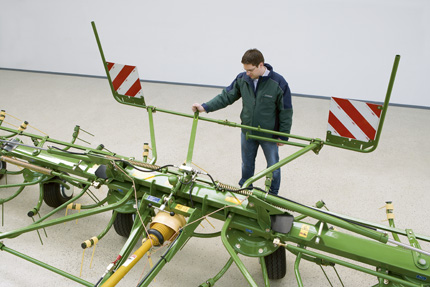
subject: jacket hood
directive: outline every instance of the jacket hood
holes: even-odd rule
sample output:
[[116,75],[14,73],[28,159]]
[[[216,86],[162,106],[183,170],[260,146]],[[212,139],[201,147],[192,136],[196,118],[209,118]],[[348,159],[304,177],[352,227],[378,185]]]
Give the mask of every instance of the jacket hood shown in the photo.
[[273,71],[273,67],[269,64],[268,63],[264,63],[264,65],[271,73]]

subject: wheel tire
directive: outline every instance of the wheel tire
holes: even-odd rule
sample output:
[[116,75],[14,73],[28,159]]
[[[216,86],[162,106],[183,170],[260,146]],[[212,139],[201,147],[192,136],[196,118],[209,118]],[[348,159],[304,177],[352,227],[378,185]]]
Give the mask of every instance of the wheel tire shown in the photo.
[[44,183],[44,198],[43,198],[45,203],[49,206],[55,208],[61,205],[69,200],[73,197],[73,191],[71,194],[67,194],[67,190],[66,192],[64,185],[63,187],[60,183],[54,182],[50,182],[48,183]]
[[276,250],[276,251],[269,255],[264,257],[267,271],[269,279],[281,279],[285,277],[286,273],[286,252],[285,248],[281,247]]
[[[6,162],[2,161],[0,161],[0,170],[6,170]],[[0,174],[0,178],[1,180],[4,176],[4,174]]]
[[121,236],[126,237],[128,238],[131,232],[133,226],[134,220],[133,213],[120,213],[118,212],[114,222],[114,228],[117,234]]

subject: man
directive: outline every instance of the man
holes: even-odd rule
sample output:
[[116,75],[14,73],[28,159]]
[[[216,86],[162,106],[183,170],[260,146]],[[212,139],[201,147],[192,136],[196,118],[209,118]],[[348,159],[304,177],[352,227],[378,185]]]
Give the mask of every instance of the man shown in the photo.
[[[291,99],[291,93],[288,84],[282,76],[273,71],[272,66],[264,62],[264,58],[261,52],[256,49],[251,49],[246,51],[242,58],[242,62],[245,72],[240,73],[229,87],[225,88],[222,93],[206,103],[200,104],[196,103],[192,105],[193,112],[212,112],[223,108],[242,98],[242,111],[240,115],[242,124],[285,133],[290,133],[293,113]],[[241,134],[242,164],[242,177],[238,183],[241,187],[248,179],[254,175],[255,167],[255,159],[257,154],[258,146],[262,147],[267,163],[268,168],[279,161],[278,147],[283,144],[260,140],[246,139],[246,132],[257,136],[279,138],[282,140],[288,140],[288,138],[275,136],[265,133],[248,131],[243,129]],[[278,194],[281,176],[279,168],[273,172],[272,184],[271,182],[270,193],[274,194]]]

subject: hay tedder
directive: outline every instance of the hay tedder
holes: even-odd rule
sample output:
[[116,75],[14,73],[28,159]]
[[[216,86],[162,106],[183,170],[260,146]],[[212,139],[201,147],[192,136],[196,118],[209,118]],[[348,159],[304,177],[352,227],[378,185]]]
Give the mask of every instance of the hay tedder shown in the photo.
[[[22,258],[85,286],[115,286],[147,252],[158,246],[165,246],[164,253],[136,286],[148,286],[161,270],[192,237],[207,238],[219,237],[230,258],[217,274],[209,279],[203,278],[201,286],[214,286],[234,262],[250,286],[258,286],[239,256],[259,258],[265,287],[270,285],[270,279],[282,279],[286,273],[286,249],[296,256],[294,271],[298,286],[304,286],[299,268],[302,259],[323,266],[338,265],[375,276],[375,286],[430,286],[430,253],[421,249],[420,242],[430,242],[430,237],[416,234],[410,229],[403,230],[395,227],[391,203],[387,201],[386,208],[389,226],[368,222],[322,209],[324,202],[319,201],[314,208],[268,192],[272,172],[310,151],[318,154],[324,145],[366,153],[375,150],[379,141],[400,57],[396,55],[385,100],[382,105],[332,98],[326,141],[299,136],[202,117],[198,114],[183,114],[146,105],[136,67],[106,62],[94,22],[92,24],[104,67],[115,100],[120,103],[145,109],[149,120],[150,144],[146,144],[142,160],[120,155],[106,149],[103,145],[93,148],[75,144],[80,128],[76,127],[70,142],[63,141],[26,132],[27,121],[17,130],[2,125],[6,116],[5,110],[0,113],[0,178],[23,175],[23,183],[1,184],[0,188],[17,187],[16,193],[6,198],[0,198],[1,205],[14,199],[28,186],[40,185],[39,200],[28,214],[35,222],[25,227],[0,233],[0,239],[11,239],[33,231],[101,213],[112,214],[111,220],[102,232],[82,244],[82,248],[89,248],[100,242],[113,225],[116,232],[127,239],[117,258],[113,259],[102,276],[89,282],[8,247],[0,240],[0,256],[9,253]],[[249,131],[248,137],[284,143],[299,148],[296,152],[280,160],[277,164],[259,172],[239,187],[217,181],[209,174],[191,166],[198,121],[204,121]],[[193,119],[186,161],[181,165],[156,165],[157,155],[153,118],[154,111]],[[91,195],[89,188],[99,188],[106,186],[108,191],[104,198],[87,205],[80,205],[76,202],[82,197]],[[196,229],[202,221],[210,217],[223,222],[221,230],[213,233],[197,233]],[[58,217],[59,211],[79,206],[80,212]],[[271,139],[261,136],[262,133],[289,137],[289,141]],[[38,214],[43,203],[54,209],[44,216]],[[266,178],[264,187],[257,187],[255,181]],[[19,166],[20,170],[12,170],[10,166]],[[363,267],[364,263],[375,268]]]

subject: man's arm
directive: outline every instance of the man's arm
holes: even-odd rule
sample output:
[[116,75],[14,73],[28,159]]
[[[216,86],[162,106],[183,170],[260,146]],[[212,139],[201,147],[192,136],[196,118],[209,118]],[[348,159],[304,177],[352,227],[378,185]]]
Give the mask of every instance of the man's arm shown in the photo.
[[212,112],[223,108],[234,103],[236,101],[241,97],[240,91],[237,82],[237,77],[228,88],[223,89],[222,93],[218,95],[211,100],[206,103],[201,104],[197,103],[193,104],[192,107],[193,112],[199,111],[200,112]]
[[[279,113],[279,131],[284,133],[288,133],[288,135],[291,131],[292,122],[293,110],[292,106],[291,93],[288,85],[286,82],[281,85],[281,89],[283,90],[283,94],[282,99],[278,105]],[[289,139],[285,137],[281,137],[282,140],[287,140]]]

